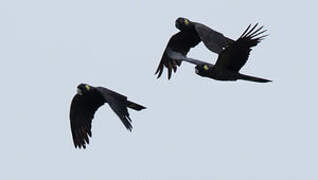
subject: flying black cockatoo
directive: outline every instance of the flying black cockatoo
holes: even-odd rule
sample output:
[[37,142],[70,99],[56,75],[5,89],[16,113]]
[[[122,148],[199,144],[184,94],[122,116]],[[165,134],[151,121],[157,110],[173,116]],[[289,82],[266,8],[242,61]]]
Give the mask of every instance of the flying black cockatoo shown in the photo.
[[103,105],[104,103],[108,103],[111,108],[117,115],[120,119],[126,128],[130,131],[132,130],[131,119],[130,119],[127,107],[139,111],[146,108],[145,107],[136,103],[127,100],[127,97],[118,93],[103,87],[94,87],[87,84],[80,84],[77,88],[77,94],[73,98],[71,103],[70,112],[70,119],[71,129],[73,140],[74,146],[81,148],[81,147],[86,148],[86,144],[89,144],[89,135],[91,138],[91,123],[95,113],[99,107]]
[[166,52],[170,58],[179,61],[185,61],[196,65],[195,70],[196,74],[205,77],[211,78],[216,80],[229,81],[234,81],[239,79],[263,83],[272,81],[257,77],[246,75],[239,73],[240,69],[244,66],[248,59],[251,48],[257,45],[266,35],[261,35],[267,30],[262,30],[263,26],[256,29],[258,24],[256,24],[251,28],[251,24],[247,28],[239,38],[235,41],[229,44],[224,50],[220,52],[215,65],[195,59],[186,57],[183,53],[177,52],[170,48],[167,49]]
[[181,61],[177,61],[170,57],[167,53],[167,49],[171,49],[173,51],[180,53],[185,56],[186,56],[190,49],[196,46],[202,41],[209,50],[218,54],[223,51],[226,46],[234,40],[226,37],[222,34],[208,27],[203,24],[191,21],[185,18],[178,18],[175,22],[175,27],[181,31],[175,34],[171,37],[163,54],[160,62],[155,74],[158,74],[157,78],[159,78],[163,71],[164,67],[166,67],[168,71],[168,79],[171,79],[172,70],[176,73],[177,67],[181,65]]

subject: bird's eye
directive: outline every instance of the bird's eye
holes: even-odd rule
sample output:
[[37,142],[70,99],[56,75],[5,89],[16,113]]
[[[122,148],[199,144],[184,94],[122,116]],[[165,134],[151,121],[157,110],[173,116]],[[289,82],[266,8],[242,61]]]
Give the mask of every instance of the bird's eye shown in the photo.
[[188,19],[184,19],[184,21],[185,25],[189,25],[189,23],[190,23]]
[[209,69],[208,65],[204,65],[203,68],[203,69],[207,71],[208,69],[209,71]]
[[89,85],[85,85],[86,90],[89,91],[90,90],[90,86]]

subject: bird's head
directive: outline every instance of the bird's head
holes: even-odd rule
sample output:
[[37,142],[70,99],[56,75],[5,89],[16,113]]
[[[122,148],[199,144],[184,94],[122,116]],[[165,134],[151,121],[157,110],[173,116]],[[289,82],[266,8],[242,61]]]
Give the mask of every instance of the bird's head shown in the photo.
[[208,73],[211,67],[209,65],[205,64],[203,65],[197,65],[195,68],[195,73],[201,76],[206,76]]
[[83,83],[77,86],[77,94],[82,95],[86,94],[92,90],[92,88],[90,85],[86,84],[83,84]]
[[191,28],[193,26],[191,21],[189,19],[180,17],[177,19],[176,18],[175,24],[176,28],[180,30],[180,31],[187,30]]

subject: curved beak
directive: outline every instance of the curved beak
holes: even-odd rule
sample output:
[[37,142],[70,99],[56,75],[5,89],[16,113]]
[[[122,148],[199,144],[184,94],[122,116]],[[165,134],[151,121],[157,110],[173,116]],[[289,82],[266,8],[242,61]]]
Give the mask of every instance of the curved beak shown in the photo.
[[83,95],[82,90],[78,88],[77,89],[77,94],[82,95]]
[[180,21],[179,23],[177,19],[175,22],[175,27],[180,30]]
[[199,72],[199,71],[196,67],[195,69],[195,73],[198,74]]

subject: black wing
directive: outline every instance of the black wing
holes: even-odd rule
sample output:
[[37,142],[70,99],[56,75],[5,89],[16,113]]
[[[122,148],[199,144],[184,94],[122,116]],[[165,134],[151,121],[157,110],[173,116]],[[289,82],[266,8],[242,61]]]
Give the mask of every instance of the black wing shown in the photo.
[[100,95],[96,93],[91,93],[93,94],[79,95],[75,95],[71,103],[70,114],[70,119],[72,135],[74,144],[75,148],[76,147],[82,148],[80,147],[86,148],[86,144],[89,144],[89,137],[91,137],[91,123],[95,113],[97,109],[105,103],[104,98],[100,96]]
[[215,53],[220,54],[224,49],[226,47],[230,44],[234,42],[235,41],[231,39],[226,37],[221,33],[214,30],[203,24],[195,22],[191,22],[193,23],[197,33],[204,44],[209,50]]
[[168,79],[171,79],[172,69],[175,73],[177,69],[178,68],[176,67],[181,65],[180,61],[177,61],[173,59],[167,54],[166,50],[168,49],[172,49],[172,50],[180,53],[183,55],[187,55],[188,51],[189,53],[190,48],[195,47],[201,41],[199,37],[195,31],[180,31],[171,37],[164,52],[158,67],[155,73],[159,75],[157,77],[158,79],[161,75],[165,66],[168,70]]
[[262,34],[263,33],[267,31],[265,30],[261,31],[263,27],[263,26],[260,27],[255,30],[258,24],[256,24],[250,29],[251,25],[248,26],[248,27],[240,37],[240,38],[235,41],[235,42],[231,44],[220,54],[218,58],[215,66],[218,67],[225,68],[232,71],[238,72],[244,65],[247,61],[252,47],[256,46],[263,38],[267,36],[268,35],[265,35],[257,37],[257,36]]
[[126,128],[130,131],[132,130],[131,119],[130,119],[127,107],[128,103],[127,102],[127,97],[118,93],[102,87],[96,87],[97,91],[99,91],[111,108],[117,115],[120,119]]
[[207,64],[212,65],[212,64],[199,60],[191,58],[189,58],[182,54],[178,52],[172,51],[172,50],[168,48],[166,51],[167,55],[178,62],[179,60],[179,62],[183,61],[188,62],[192,64],[199,65],[205,65]]

